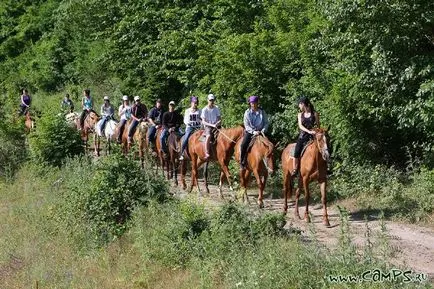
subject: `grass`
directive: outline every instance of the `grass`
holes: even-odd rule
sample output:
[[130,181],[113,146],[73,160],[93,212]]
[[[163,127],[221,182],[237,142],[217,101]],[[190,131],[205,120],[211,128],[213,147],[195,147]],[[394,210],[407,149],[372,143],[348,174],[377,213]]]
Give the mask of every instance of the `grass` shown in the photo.
[[[369,247],[361,253],[355,251],[349,232],[343,228],[340,248],[333,250],[322,247],[315,240],[315,227],[311,226],[312,242],[307,242],[296,233],[281,228],[281,215],[269,214],[252,215],[242,207],[231,204],[212,210],[208,210],[192,201],[170,200],[163,204],[154,202],[135,211],[125,234],[101,246],[94,246],[95,237],[88,233],[78,238],[72,238],[75,229],[64,225],[60,220],[58,207],[65,201],[62,197],[69,192],[59,179],[68,177],[68,167],[46,169],[28,163],[16,176],[14,182],[0,183],[0,277],[3,288],[36,288],[37,281],[39,288],[349,288],[415,288],[418,284],[364,282],[355,284],[343,283],[329,283],[327,275],[359,275],[365,270],[379,268],[386,271],[391,268],[386,255],[391,250],[386,237],[377,240],[367,232],[367,243],[377,244],[377,248]],[[428,284],[422,284],[419,288],[433,288]],[[343,221],[348,217],[342,212]]]

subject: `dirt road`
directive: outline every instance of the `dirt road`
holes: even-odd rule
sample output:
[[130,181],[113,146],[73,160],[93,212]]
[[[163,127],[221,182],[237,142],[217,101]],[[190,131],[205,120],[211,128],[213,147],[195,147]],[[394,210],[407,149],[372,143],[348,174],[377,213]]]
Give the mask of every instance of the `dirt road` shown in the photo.
[[[367,231],[367,225],[370,229],[370,233],[372,237],[373,246],[380,246],[379,241],[374,237],[380,234],[385,236],[389,244],[388,248],[393,252],[391,262],[405,270],[413,270],[413,272],[427,274],[431,282],[434,282],[434,229],[416,225],[380,220],[377,214],[363,213],[359,212],[349,204],[347,205],[343,204],[340,206],[345,208],[348,213],[348,227],[353,243],[360,248],[364,247],[367,239],[365,235]],[[319,242],[331,248],[337,246],[342,225],[338,205],[330,205],[328,210],[331,227],[327,228],[322,223],[322,208],[321,204],[314,204],[309,207],[316,237]],[[312,237],[311,230],[306,222],[295,218],[294,215],[294,203],[291,201],[286,218],[287,222],[286,226],[290,226],[294,228],[298,228],[307,239]],[[231,199],[232,193],[225,186],[224,191],[225,200],[221,200],[218,195],[218,186],[210,185],[210,194],[198,199],[208,206],[218,206],[227,200]],[[282,212],[283,204],[283,198],[273,199],[269,198],[265,200],[265,206],[264,211],[271,211]],[[249,199],[250,203],[249,208],[255,211],[259,211],[256,205],[257,189],[253,187],[249,189]],[[187,193],[179,188],[172,187],[172,191],[177,193],[179,197],[187,197]],[[303,216],[304,212],[304,207],[300,207],[300,215]],[[197,190],[193,190],[192,196],[197,195]],[[204,184],[199,180],[202,186]]]

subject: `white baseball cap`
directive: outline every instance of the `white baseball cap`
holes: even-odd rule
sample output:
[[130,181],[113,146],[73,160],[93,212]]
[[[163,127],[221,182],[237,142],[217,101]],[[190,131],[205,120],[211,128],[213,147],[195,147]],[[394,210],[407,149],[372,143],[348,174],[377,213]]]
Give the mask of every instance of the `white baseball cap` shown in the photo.
[[215,96],[213,94],[209,94],[208,96],[208,100],[215,100]]
[[129,99],[127,95],[123,95],[122,99],[125,101]]
[[170,101],[169,104],[170,105],[175,105],[175,102],[174,101]]
[[140,100],[140,97],[138,96],[134,96],[134,101]]
[[103,100],[104,99],[105,100],[109,100],[109,97],[108,96],[104,96]]

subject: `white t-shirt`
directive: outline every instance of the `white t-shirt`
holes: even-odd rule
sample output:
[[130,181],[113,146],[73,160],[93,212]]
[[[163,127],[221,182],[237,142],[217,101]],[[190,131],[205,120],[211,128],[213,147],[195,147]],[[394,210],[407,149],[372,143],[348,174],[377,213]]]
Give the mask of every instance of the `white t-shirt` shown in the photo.
[[210,106],[206,106],[202,109],[201,118],[203,121],[213,124],[217,123],[218,120],[221,115],[220,112],[219,108],[216,106],[215,106],[212,108],[208,107]]
[[131,118],[131,106],[127,105],[120,105],[119,110],[120,119],[123,120],[127,120]]
[[195,128],[200,127],[201,123],[201,111],[200,109],[196,109],[194,112],[192,108],[188,108],[185,113],[184,118],[184,122],[187,127],[193,127]]

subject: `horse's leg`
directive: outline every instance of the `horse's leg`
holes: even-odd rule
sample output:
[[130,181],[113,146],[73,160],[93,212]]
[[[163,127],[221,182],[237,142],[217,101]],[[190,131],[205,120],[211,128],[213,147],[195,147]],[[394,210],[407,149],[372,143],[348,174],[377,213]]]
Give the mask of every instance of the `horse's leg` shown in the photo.
[[181,173],[180,171],[181,178],[181,182],[183,190],[185,190],[187,187],[185,179],[186,171],[186,161],[185,159],[181,161],[180,167]]
[[253,173],[256,179],[259,190],[259,193],[257,202],[259,206],[259,208],[263,208],[264,207],[263,200],[263,195],[264,185],[262,181],[261,177],[258,170],[253,170]]
[[190,193],[192,192],[194,185],[196,185],[198,189],[198,194],[201,195],[200,187],[198,183],[197,170],[198,172],[198,157],[196,154],[192,153],[191,156],[191,164],[192,168],[191,179],[191,184],[189,192]]
[[323,207],[323,223],[325,226],[330,227],[330,224],[328,218],[327,208],[326,189],[326,185],[327,185],[326,181],[320,183],[321,198]]
[[208,175],[208,166],[209,162],[206,162],[204,168],[204,184],[206,189],[206,193],[209,194],[210,194],[207,181]]
[[302,187],[301,177],[298,177],[298,186],[296,190],[295,197],[295,218],[301,219],[300,215],[299,214],[299,203],[300,191]]
[[223,162],[225,163],[221,164],[221,167],[226,177],[230,190],[233,191],[232,183],[232,179],[230,174],[228,166],[229,162]]
[[287,213],[288,205],[287,201],[288,202],[289,184],[290,180],[289,178],[289,174],[288,170],[285,170],[283,173],[283,189],[284,205],[283,210],[285,215]]
[[179,162],[177,167],[176,163],[176,158],[178,158],[177,154],[174,154],[172,161],[172,165],[175,179],[175,185],[178,186],[178,172]]
[[309,213],[308,209],[310,197],[309,184],[309,178],[307,177],[305,178],[303,178],[303,188],[305,192],[305,203],[306,203],[305,208],[304,219],[307,221],[305,222],[310,222]]
[[221,169],[220,173],[219,184],[218,188],[219,190],[219,195],[221,199],[224,199],[222,188],[223,179],[225,176],[224,172]]

